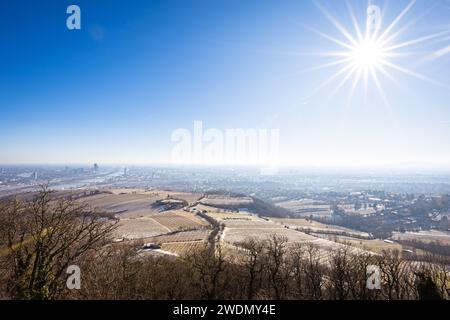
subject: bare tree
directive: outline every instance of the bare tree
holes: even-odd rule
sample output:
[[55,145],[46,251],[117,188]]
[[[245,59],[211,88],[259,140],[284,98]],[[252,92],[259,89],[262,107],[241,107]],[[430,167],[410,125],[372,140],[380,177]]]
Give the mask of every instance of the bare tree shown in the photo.
[[305,273],[305,287],[308,293],[308,299],[319,300],[323,298],[322,294],[322,290],[324,275],[324,269],[320,261],[319,250],[314,244],[308,243],[306,246],[306,251],[305,258],[306,256]]
[[247,279],[246,283],[247,299],[250,300],[254,299],[257,291],[261,286],[263,267],[264,269],[263,261],[264,249],[266,245],[266,242],[257,240],[253,238],[251,238],[239,245],[244,249],[244,255],[243,259],[242,264],[246,273]]
[[352,280],[351,274],[352,268],[350,261],[350,256],[347,246],[343,246],[336,251],[332,255],[330,259],[330,276],[329,278],[331,282],[331,295],[333,299],[342,300],[347,299],[350,292],[350,284]]
[[380,262],[382,277],[383,290],[382,292],[385,298],[389,300],[405,300],[413,298],[412,295],[414,291],[414,265],[402,258],[398,249],[393,251],[383,251]]
[[45,185],[35,198],[29,202],[14,200],[4,205],[0,219],[0,246],[3,257],[11,270],[7,283],[7,291],[12,298],[23,299],[54,299],[66,283],[62,279],[69,265],[76,264],[83,255],[107,242],[111,233],[116,226],[116,222],[102,219],[89,210],[88,206],[69,199],[52,199],[52,193]]
[[286,237],[282,237],[275,234],[270,237],[268,241],[267,254],[267,272],[268,272],[270,288],[272,289],[274,297],[277,300],[283,299],[286,295],[287,283],[285,280],[286,273],[284,271],[286,255],[287,248],[286,248],[288,240]]
[[380,294],[380,290],[369,290],[367,287],[367,269],[369,265],[377,265],[379,264],[377,256],[367,253],[359,253],[352,256],[351,269],[351,281],[349,282],[349,286],[351,293],[352,299],[367,300],[376,300]]
[[215,253],[208,248],[196,251],[187,256],[185,260],[193,269],[195,275],[198,279],[202,296],[202,298],[210,300],[218,299],[221,288],[224,284],[222,276],[226,265],[225,258],[221,246],[217,244]]
[[293,284],[292,292],[294,299],[305,299],[305,284],[306,270],[305,272],[307,262],[305,257],[306,251],[304,244],[300,243],[295,243],[289,252],[289,263],[291,270],[291,276],[293,277],[292,286]]

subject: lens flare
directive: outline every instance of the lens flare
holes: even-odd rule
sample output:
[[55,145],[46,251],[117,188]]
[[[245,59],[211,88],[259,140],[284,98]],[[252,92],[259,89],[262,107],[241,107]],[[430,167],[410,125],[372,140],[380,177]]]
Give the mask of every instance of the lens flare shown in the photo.
[[368,40],[370,41],[364,41],[356,46],[354,48],[349,54],[351,60],[355,67],[362,71],[369,70],[374,67],[378,68],[381,65],[383,57],[383,51],[381,47],[374,41]]
[[394,62],[394,60],[415,54],[410,52],[400,52],[401,49],[429,41],[448,37],[450,30],[446,30],[418,38],[396,43],[400,35],[404,34],[414,23],[422,17],[415,18],[404,26],[395,31],[396,27],[413,7],[417,0],[412,0],[404,9],[384,30],[381,22],[375,30],[367,30],[363,33],[352,7],[347,3],[348,10],[355,30],[351,33],[317,1],[315,1],[318,8],[333,25],[341,35],[343,39],[339,39],[315,29],[308,28],[333,43],[341,47],[340,51],[330,51],[317,54],[323,56],[335,57],[337,59],[312,69],[324,69],[341,65],[343,66],[333,74],[316,89],[313,94],[339,78],[343,78],[333,91],[334,94],[349,81],[353,80],[350,93],[351,100],[358,85],[363,84],[367,95],[368,82],[374,85],[387,106],[390,106],[381,83],[381,75],[399,84],[393,75],[394,71],[400,73],[441,86],[445,85],[416,72],[408,69]]

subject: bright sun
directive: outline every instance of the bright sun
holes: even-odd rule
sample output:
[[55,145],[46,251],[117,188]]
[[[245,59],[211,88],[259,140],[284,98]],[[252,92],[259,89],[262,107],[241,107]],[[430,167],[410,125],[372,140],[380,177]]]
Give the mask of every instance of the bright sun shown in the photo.
[[310,29],[340,47],[339,51],[324,52],[319,55],[334,57],[333,61],[312,69],[319,69],[342,65],[342,68],[333,74],[317,88],[314,92],[315,93],[338,78],[343,78],[335,87],[333,93],[334,94],[349,81],[353,79],[351,87],[350,98],[350,102],[358,84],[362,82],[367,93],[369,80],[373,83],[382,97],[386,105],[389,105],[380,80],[382,75],[387,78],[397,83],[396,79],[392,76],[392,71],[396,71],[419,79],[441,85],[443,85],[437,82],[413,71],[405,68],[393,62],[394,59],[404,57],[412,53],[401,53],[399,49],[412,46],[425,41],[442,38],[448,36],[450,29],[433,34],[403,42],[396,42],[397,39],[411,27],[411,23],[394,31],[396,26],[400,21],[411,9],[417,0],[412,0],[398,16],[387,27],[382,30],[381,25],[375,30],[362,30],[353,10],[348,3],[349,12],[355,29],[354,33],[349,32],[345,27],[316,1],[318,7],[326,17],[336,28],[345,39],[339,39],[312,28]]
[[383,64],[383,57],[384,57],[382,48],[374,41],[370,40],[364,40],[356,46],[349,53],[349,57],[351,58],[351,62],[359,71],[363,71],[365,72],[371,69],[378,68]]

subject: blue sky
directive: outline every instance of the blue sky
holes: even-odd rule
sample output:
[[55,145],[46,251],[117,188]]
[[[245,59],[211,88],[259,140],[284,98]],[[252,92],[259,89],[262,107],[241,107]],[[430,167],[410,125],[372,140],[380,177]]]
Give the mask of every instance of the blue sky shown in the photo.
[[[331,60],[316,53],[337,50],[339,46],[309,29],[313,28],[339,39],[345,39],[313,1],[281,0],[100,1],[96,0],[49,1],[2,0],[0,10],[0,163],[132,163],[145,164],[170,162],[171,134],[177,128],[192,129],[194,120],[202,120],[205,127],[222,129],[233,128],[280,128],[280,160],[282,164],[338,166],[343,165],[397,165],[450,167],[450,88],[450,53],[431,61],[423,58],[450,45],[450,38],[443,35],[403,49],[414,54],[394,59],[397,64],[435,80],[439,85],[396,71],[389,73],[398,80],[397,84],[385,77],[379,77],[390,106],[385,104],[373,83],[369,83],[367,95],[359,85],[349,105],[350,82],[331,95],[339,80],[316,92],[317,88],[339,70],[340,66],[310,70]],[[450,30],[450,1],[419,0],[394,29],[399,29],[416,18],[422,17],[397,39],[398,43]],[[354,30],[345,1],[322,0],[321,4],[350,31]],[[402,0],[390,1],[371,1],[384,9],[383,26],[388,25],[411,2]],[[69,31],[66,27],[66,9],[72,3],[81,7],[82,30]],[[365,24],[367,1],[349,0],[361,25]]]

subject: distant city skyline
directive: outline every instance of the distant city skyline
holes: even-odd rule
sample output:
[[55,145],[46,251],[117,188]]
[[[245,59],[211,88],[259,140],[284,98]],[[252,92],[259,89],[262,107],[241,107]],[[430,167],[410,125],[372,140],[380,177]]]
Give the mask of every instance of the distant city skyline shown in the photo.
[[[122,1],[43,1],[31,4],[22,0],[7,0],[1,3],[0,39],[4,48],[0,53],[0,136],[0,164],[119,165],[171,165],[174,142],[170,139],[174,131],[180,128],[193,131],[194,121],[202,121],[205,129],[279,130],[279,166],[334,168],[374,168],[450,170],[450,49],[450,2],[445,0],[351,0],[347,1],[243,0],[211,1],[133,1],[126,4]],[[388,45],[377,47],[370,43],[361,48],[355,26],[365,29],[368,4],[382,8],[381,30],[389,29],[394,37]],[[74,3],[81,8],[81,30],[67,30],[66,25],[66,8]],[[365,90],[363,78],[364,71],[387,64],[398,66],[370,76]],[[221,165],[260,165],[256,160],[241,160],[235,162],[203,163]],[[352,36],[357,40],[356,51],[343,47],[342,42],[351,44]],[[393,47],[382,60],[380,51]]]

